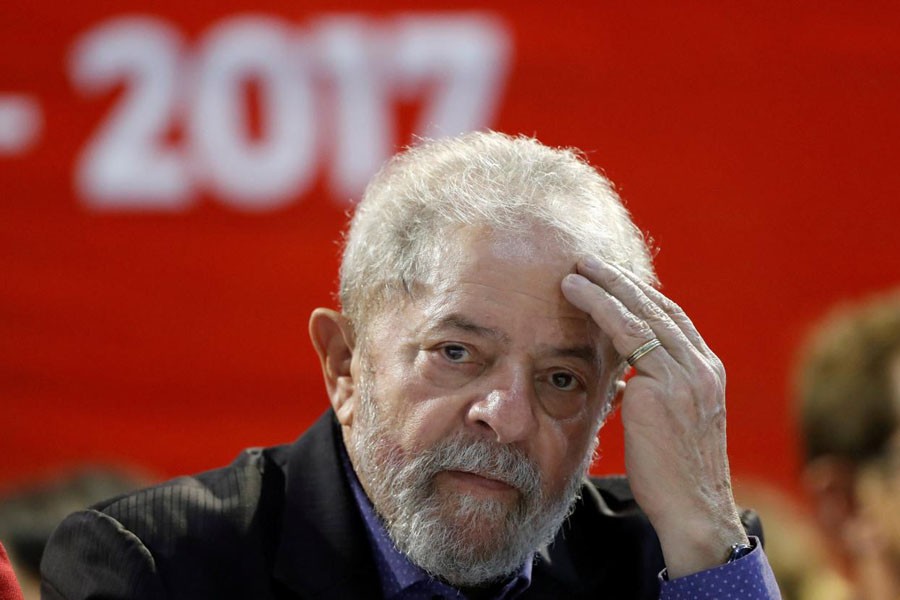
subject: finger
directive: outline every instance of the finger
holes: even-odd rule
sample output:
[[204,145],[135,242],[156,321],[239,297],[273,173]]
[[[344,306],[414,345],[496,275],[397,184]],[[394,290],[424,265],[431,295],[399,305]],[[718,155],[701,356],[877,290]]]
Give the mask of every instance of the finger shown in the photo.
[[695,327],[691,320],[680,306],[658,290],[629,271],[616,265],[612,265],[637,286],[643,293],[663,310],[681,330],[687,339],[703,354],[708,357],[715,356]]
[[668,332],[654,330],[646,320],[640,318],[627,308],[620,299],[580,274],[569,274],[563,279],[562,290],[568,301],[581,310],[589,314],[601,330],[609,336],[617,352],[623,357],[627,357],[638,348],[655,337],[662,342],[664,348],[654,350],[640,359],[641,369],[650,369],[655,365],[662,366],[667,356],[670,362],[674,358],[667,355],[673,347],[675,352],[683,352],[677,349],[684,347],[684,343],[673,339],[671,335],[681,335],[674,323],[670,324]]
[[659,305],[646,295],[634,282],[613,266],[593,260],[584,260],[578,267],[579,271],[615,297],[636,317],[644,321],[677,361],[686,365],[694,360],[696,349],[677,324]]

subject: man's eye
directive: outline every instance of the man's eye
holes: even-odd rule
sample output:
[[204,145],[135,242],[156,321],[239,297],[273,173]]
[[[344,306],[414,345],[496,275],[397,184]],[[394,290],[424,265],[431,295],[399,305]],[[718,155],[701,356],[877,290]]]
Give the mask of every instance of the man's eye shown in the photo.
[[469,359],[469,351],[463,346],[455,344],[451,344],[442,347],[441,350],[445,358],[452,362],[463,362]]
[[575,376],[567,372],[561,371],[551,374],[550,379],[551,382],[554,387],[563,391],[571,391],[575,389],[579,386],[579,381]]

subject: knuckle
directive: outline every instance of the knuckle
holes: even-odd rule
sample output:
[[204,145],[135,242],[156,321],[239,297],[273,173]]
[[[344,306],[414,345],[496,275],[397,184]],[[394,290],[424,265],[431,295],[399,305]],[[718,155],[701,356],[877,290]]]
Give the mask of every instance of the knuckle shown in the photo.
[[665,318],[665,314],[656,303],[647,297],[642,297],[638,303],[638,308],[639,314],[644,315],[649,319],[660,321]]
[[704,360],[707,366],[707,369],[712,377],[718,382],[718,385],[724,389],[726,378],[726,372],[724,364],[719,357],[709,352],[704,356]]
[[712,367],[719,375],[724,383],[726,376],[726,370],[723,362],[716,356],[714,354],[710,360]]
[[714,390],[717,392],[723,388],[723,381],[719,374],[713,368],[705,368],[700,370],[695,374],[694,379],[695,383],[702,389],[707,390]]
[[625,320],[623,330],[624,334],[629,337],[644,339],[649,339],[652,335],[652,331],[646,322],[633,316]]
[[609,269],[609,281],[618,285],[626,284],[628,281],[627,277],[617,268]]
[[679,319],[683,321],[689,321],[688,317],[684,310],[678,305],[671,301],[668,301],[667,309],[671,316],[676,319]]

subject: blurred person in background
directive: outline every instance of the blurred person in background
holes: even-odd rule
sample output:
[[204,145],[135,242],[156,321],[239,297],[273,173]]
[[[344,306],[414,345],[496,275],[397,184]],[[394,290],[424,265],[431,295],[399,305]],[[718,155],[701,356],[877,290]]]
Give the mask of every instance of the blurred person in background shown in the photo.
[[900,288],[863,303],[840,307],[815,330],[805,350],[797,376],[800,418],[805,454],[804,481],[813,501],[817,520],[835,558],[853,586],[855,598],[861,600],[897,600],[900,596],[900,426]]
[[833,565],[825,540],[808,509],[775,486],[761,481],[752,482],[742,481],[736,484],[735,495],[741,505],[753,507],[765,525],[765,549],[784,600],[851,600],[850,585]]
[[12,566],[10,563],[8,556],[2,543],[0,543],[0,600],[23,600],[22,593]]

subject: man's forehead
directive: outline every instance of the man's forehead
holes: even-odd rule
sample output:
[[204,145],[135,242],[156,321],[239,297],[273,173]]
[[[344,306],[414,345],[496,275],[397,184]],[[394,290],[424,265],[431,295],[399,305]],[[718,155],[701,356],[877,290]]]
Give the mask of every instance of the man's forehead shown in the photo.
[[539,312],[519,312],[515,306],[485,303],[475,294],[469,294],[459,290],[454,290],[445,295],[435,295],[412,305],[421,318],[411,320],[409,324],[421,335],[439,335],[453,332],[481,337],[506,345],[528,343],[537,354],[564,354],[575,358],[596,359],[596,346],[606,338],[590,317],[585,313],[570,305],[563,310],[550,310]]
[[[457,305],[452,302],[430,307],[422,312],[424,317],[419,324],[418,329],[425,330],[434,330],[453,329],[472,333],[506,342],[511,341],[511,334],[505,326],[504,321],[487,312],[478,310],[468,311],[465,305]],[[570,337],[587,337],[591,335],[590,327],[594,324],[587,316],[582,313],[578,315],[547,316],[545,320],[556,329]]]
[[[519,259],[531,261],[543,260],[545,254],[540,250],[548,248],[546,243],[537,244],[533,236],[515,235],[491,231],[486,233],[485,239],[491,255],[508,260]],[[541,243],[548,241],[540,239]]]
[[[512,326],[517,320],[526,319],[536,326],[550,327],[569,334],[590,333],[589,329],[594,323],[590,316],[567,301],[561,292],[552,296],[531,294],[526,286],[522,289],[502,290],[498,293],[496,289],[478,282],[464,281],[456,284],[424,289],[411,301],[411,307],[421,314],[423,326],[432,327],[454,327],[459,329],[480,330],[485,333],[495,332],[494,337],[505,335],[504,329]],[[559,282],[554,281],[550,284],[559,286]]]
[[481,270],[488,268],[496,272],[513,271],[520,272],[523,267],[544,270],[542,279],[544,283],[557,286],[565,274],[575,271],[577,255],[560,240],[559,236],[548,226],[535,223],[507,229],[498,229],[486,226],[462,226],[447,231],[435,253],[435,260],[429,267],[440,275],[446,275],[460,269]]
[[566,300],[561,289],[562,278],[576,270],[576,258],[548,228],[535,225],[524,231],[509,231],[473,226],[457,228],[447,238],[431,268],[430,282],[419,290],[418,296],[428,316],[438,318],[448,312],[463,312],[461,308],[446,308],[450,304],[459,307],[473,307],[477,310],[486,308],[493,303],[502,303],[512,311],[524,311],[547,318],[588,320],[588,316]]
[[526,231],[510,231],[468,225],[448,229],[441,245],[429,258],[422,280],[404,282],[405,291],[386,303],[380,312],[406,314],[401,323],[420,331],[454,327],[497,337],[510,334],[518,319],[540,327],[543,333],[550,332],[553,339],[564,339],[569,345],[574,340],[596,341],[596,328],[589,316],[566,300],[561,289],[561,282],[568,273],[575,272],[576,258],[547,227],[534,225]]

